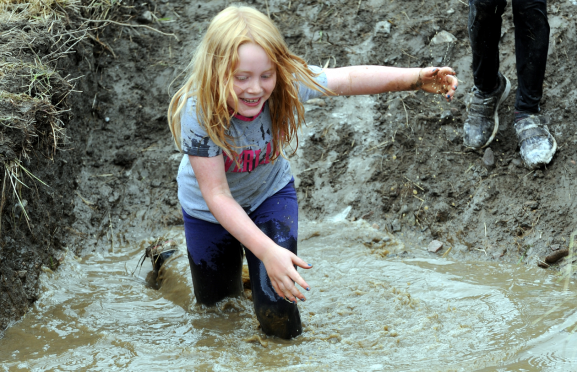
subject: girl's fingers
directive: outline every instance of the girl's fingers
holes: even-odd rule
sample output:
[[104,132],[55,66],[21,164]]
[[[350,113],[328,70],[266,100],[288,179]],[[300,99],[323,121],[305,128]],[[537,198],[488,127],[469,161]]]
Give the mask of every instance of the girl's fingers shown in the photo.
[[280,289],[276,282],[276,281],[271,278],[270,277],[271,283],[271,284],[273,287],[273,288],[277,294],[278,295],[281,297],[284,297],[284,294]]
[[294,268],[293,271],[291,271],[290,279],[299,285],[304,289],[308,291],[310,290],[310,288],[308,284],[306,282],[299,274]]
[[276,284],[280,292],[278,292],[280,296],[285,298],[292,302],[296,302],[297,299],[304,301],[306,300],[305,296],[298,290],[294,283],[296,282],[304,288],[309,290],[309,286],[296,271],[293,267],[293,270],[291,273],[282,279],[277,281]]
[[313,266],[312,265],[307,263],[299,257],[295,255],[294,257],[293,255],[293,263],[298,266],[305,269],[309,269]]
[[434,67],[432,68],[427,68],[422,70],[422,78],[427,79],[428,79],[432,78],[438,74],[439,70],[439,68]]
[[446,78],[448,87],[447,98],[448,101],[452,100],[453,97],[458,86],[458,81],[455,75],[448,75]]
[[[294,284],[289,287],[289,288],[291,296],[294,297],[294,301],[297,301],[295,300],[299,299],[302,301],[306,300],[305,299],[304,294],[303,296],[299,290],[294,285]],[[292,281],[288,280],[290,281],[292,285]],[[292,301],[292,298],[291,299]]]
[[284,282],[279,282],[278,285],[280,289],[281,289],[283,294],[282,297],[283,297],[291,302],[296,303],[298,293],[300,296],[300,293],[296,288],[290,279],[288,279]]
[[458,86],[458,80],[456,76],[457,75],[452,75],[447,77],[450,81],[450,86],[454,89],[452,90],[456,90]]

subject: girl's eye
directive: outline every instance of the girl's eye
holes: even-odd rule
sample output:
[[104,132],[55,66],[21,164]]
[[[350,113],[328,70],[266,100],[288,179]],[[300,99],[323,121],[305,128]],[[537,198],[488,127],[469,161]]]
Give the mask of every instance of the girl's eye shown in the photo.
[[246,80],[249,78],[245,76],[237,76],[237,78],[236,76],[237,80],[242,81]]
[[263,79],[267,79],[270,78],[270,75],[263,75],[262,77]]

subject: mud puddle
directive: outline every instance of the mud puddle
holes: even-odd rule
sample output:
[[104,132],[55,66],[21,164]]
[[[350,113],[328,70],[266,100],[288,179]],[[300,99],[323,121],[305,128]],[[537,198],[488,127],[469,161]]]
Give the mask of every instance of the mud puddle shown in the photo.
[[[215,308],[203,308],[195,304],[187,261],[183,254],[161,269],[162,285],[158,291],[147,280],[151,267],[149,260],[132,275],[142,254],[144,244],[115,247],[115,251],[96,254],[79,259],[69,253],[57,273],[42,274],[43,295],[23,320],[9,328],[0,343],[0,360],[4,371],[33,370],[235,370],[247,368],[261,370],[287,369],[296,370],[443,370],[468,371],[486,369],[540,371],[566,371],[577,366],[577,301],[574,282],[568,283],[568,291],[564,291],[565,283],[549,272],[521,265],[480,262],[456,262],[429,253],[421,247],[410,247],[362,222],[346,222],[344,214],[326,222],[302,222],[299,254],[315,267],[304,274],[312,289],[306,302],[299,304],[305,332],[293,342],[264,337],[258,328],[251,301],[246,298],[228,299]],[[181,252],[186,252],[181,228],[166,230],[165,237],[176,241]]]

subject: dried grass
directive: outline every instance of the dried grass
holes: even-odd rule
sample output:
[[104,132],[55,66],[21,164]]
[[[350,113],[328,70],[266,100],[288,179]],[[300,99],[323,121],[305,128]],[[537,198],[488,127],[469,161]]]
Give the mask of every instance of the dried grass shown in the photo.
[[80,0],[34,0],[30,1],[14,0],[0,0],[0,172],[3,176],[0,209],[0,216],[7,205],[15,205],[10,210],[14,223],[23,218],[31,232],[30,216],[27,211],[26,189],[37,183],[48,186],[23,165],[24,161],[32,157],[32,153],[52,159],[60,146],[67,141],[65,126],[68,116],[66,99],[73,89],[72,79],[61,77],[55,70],[56,61],[72,52],[75,45],[86,35],[86,31],[67,31],[65,25],[68,20],[67,11],[80,9]]
[[26,20],[34,22],[45,22],[58,19],[67,18],[64,9],[70,11],[76,11],[80,10],[81,4],[81,0],[0,0],[0,23],[16,22]]

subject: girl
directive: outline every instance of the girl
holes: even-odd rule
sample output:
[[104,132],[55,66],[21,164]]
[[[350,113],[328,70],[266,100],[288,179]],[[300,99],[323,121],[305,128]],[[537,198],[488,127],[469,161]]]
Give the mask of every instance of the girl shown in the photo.
[[237,296],[243,292],[241,279],[243,248],[247,259],[256,315],[264,333],[289,339],[303,332],[295,299],[305,300],[305,296],[295,287],[295,282],[308,291],[309,286],[296,270],[296,265],[308,270],[312,266],[297,256],[298,206],[290,166],[282,149],[297,137],[297,131],[304,120],[303,101],[323,95],[356,95],[420,89],[428,92],[441,93],[450,101],[458,84],[454,72],[449,68],[406,69],[377,66],[360,66],[326,69],[310,66],[289,51],[280,33],[269,18],[249,7],[231,6],[219,13],[212,21],[189,66],[189,76],[184,85],[173,97],[168,112],[169,125],[177,147],[184,153],[178,174],[179,198],[183,211],[188,254],[197,303],[212,305],[228,296]]

